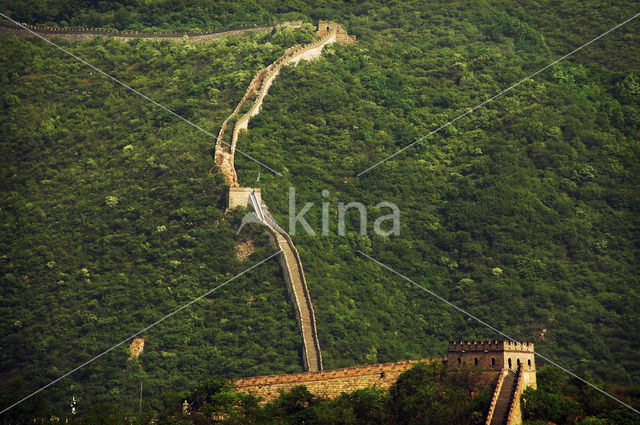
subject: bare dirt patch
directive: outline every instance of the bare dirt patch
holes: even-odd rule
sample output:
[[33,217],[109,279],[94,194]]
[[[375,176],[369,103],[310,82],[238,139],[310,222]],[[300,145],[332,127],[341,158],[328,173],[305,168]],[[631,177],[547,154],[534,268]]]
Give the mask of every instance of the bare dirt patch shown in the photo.
[[131,354],[129,358],[129,360],[136,358],[141,354],[144,349],[144,338],[135,338],[132,342],[130,346]]
[[238,243],[235,248],[235,252],[237,257],[240,261],[243,261],[251,255],[254,251],[254,243],[252,239],[247,241]]

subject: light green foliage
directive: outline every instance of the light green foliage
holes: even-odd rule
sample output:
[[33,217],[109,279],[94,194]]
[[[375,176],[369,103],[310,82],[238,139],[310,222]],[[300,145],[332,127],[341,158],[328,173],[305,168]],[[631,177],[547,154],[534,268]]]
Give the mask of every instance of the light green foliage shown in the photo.
[[[442,355],[450,338],[493,339],[497,336],[353,252],[360,249],[517,338],[536,342],[536,348],[576,372],[627,385],[640,377],[640,321],[638,285],[639,130],[638,81],[635,23],[538,76],[361,177],[357,173],[535,71],[636,12],[620,2],[572,4],[556,11],[554,2],[501,2],[493,8],[482,2],[329,2],[317,7],[307,3],[227,2],[186,3],[179,10],[164,1],[113,7],[36,0],[2,4],[22,21],[122,28],[213,29],[238,23],[264,23],[294,18],[338,20],[359,37],[356,45],[330,45],[317,61],[283,69],[257,115],[239,141],[239,148],[283,173],[281,179],[240,156],[236,157],[241,184],[260,180],[267,205],[281,223],[287,223],[289,186],[296,186],[298,202],[322,202],[321,189],[330,190],[331,203],[359,201],[371,207],[381,201],[395,202],[402,211],[401,237],[360,237],[355,222],[347,221],[346,236],[295,237],[312,293],[325,368]],[[212,140],[40,42],[2,39],[2,118],[3,196],[0,202],[2,301],[2,377],[26,376],[29,382],[46,382],[247,266],[235,261],[233,250],[239,217],[223,217],[225,188],[221,174],[210,173]],[[125,347],[62,383],[52,399],[55,403],[81,393],[84,403],[111,400],[132,403],[141,377],[156,394],[163,388],[186,389],[193,380],[213,372],[230,376],[300,370],[300,342],[277,263],[253,271],[245,284],[227,291],[149,334],[142,357],[128,365]],[[240,99],[254,73],[278,57],[287,46],[310,40],[309,27],[302,31],[257,35],[205,45],[99,40],[66,47],[215,134]],[[255,261],[270,254],[266,237],[255,228]],[[319,207],[305,216],[315,230],[321,229]],[[109,207],[104,200],[117,195],[118,203]]]
[[[1,85],[4,95],[3,113],[0,119],[3,193],[0,203],[1,290],[0,357],[2,382],[17,376],[27,378],[29,385],[11,394],[2,394],[3,407],[83,362],[273,253],[265,235],[249,228],[241,236],[255,240],[256,252],[243,264],[234,257],[235,233],[241,217],[231,216],[222,220],[226,191],[223,176],[211,172],[213,140],[40,41],[1,38]],[[47,398],[55,406],[66,405],[75,393],[84,412],[94,403],[106,401],[135,405],[141,381],[147,395],[190,384],[212,373],[235,375],[301,371],[301,340],[278,265],[274,260],[143,335],[146,339],[144,351],[136,361],[128,361],[128,346],[122,346],[63,382]],[[76,44],[64,43],[66,48],[127,83],[138,81],[138,89],[213,132],[244,91],[254,72],[272,62],[289,46],[273,40],[281,31],[185,48],[181,43],[137,41],[127,44],[105,39]],[[205,96],[213,86],[220,93],[216,108],[208,103]],[[227,75],[243,70],[240,88],[228,83]]]

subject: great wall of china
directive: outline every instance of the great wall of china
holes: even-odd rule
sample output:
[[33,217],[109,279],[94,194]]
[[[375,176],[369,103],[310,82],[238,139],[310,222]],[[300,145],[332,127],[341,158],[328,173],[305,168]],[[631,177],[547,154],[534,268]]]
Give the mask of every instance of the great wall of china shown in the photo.
[[394,384],[400,374],[410,369],[420,362],[429,362],[442,361],[442,358],[413,360],[352,367],[325,371],[311,372],[283,375],[276,375],[242,378],[234,381],[235,389],[247,393],[252,393],[262,398],[263,402],[271,401],[279,396],[281,390],[288,391],[296,386],[305,385],[310,392],[317,396],[325,398],[334,398],[345,392],[349,392],[361,388],[370,387],[387,388]]
[[517,425],[522,423],[520,400],[523,391],[528,387],[536,388],[536,373],[533,343],[517,343],[510,341],[466,341],[464,342],[450,342],[446,357],[440,357],[352,367],[335,370],[242,378],[234,381],[235,388],[239,391],[256,395],[264,402],[272,401],[280,395],[280,391],[287,391],[302,384],[314,395],[325,398],[334,398],[342,394],[368,387],[388,388],[396,382],[400,374],[422,362],[427,363],[441,362],[452,368],[463,367],[478,368],[484,380],[495,387],[484,425]]
[[32,33],[22,28],[22,26],[47,38],[60,38],[70,41],[76,42],[92,40],[97,37],[112,37],[117,40],[126,42],[136,38],[160,41],[161,40],[181,41],[187,36],[190,42],[199,43],[210,42],[220,38],[232,36],[239,36],[247,32],[268,32],[274,28],[283,26],[298,27],[302,25],[302,21],[292,21],[263,26],[250,25],[229,27],[211,32],[130,32],[99,28],[70,28],[40,27],[22,23],[19,25],[3,19],[0,23],[0,36],[15,36],[19,38],[35,37]]
[[[399,375],[421,362],[443,362],[449,367],[470,366],[477,367],[494,386],[494,390],[485,425],[521,425],[520,396],[527,387],[536,387],[536,373],[533,344],[507,341],[450,342],[446,357],[403,361],[323,371],[321,355],[313,309],[300,257],[290,237],[272,219],[264,222],[274,244],[283,252],[279,259],[290,296],[295,307],[297,321],[303,336],[303,361],[306,372],[302,373],[241,378],[233,382],[238,391],[255,394],[267,402],[277,397],[281,390],[289,390],[298,385],[305,385],[310,392],[321,397],[330,398],[365,387],[387,388],[395,383]],[[266,68],[257,73],[236,109],[224,122],[217,140],[215,154],[216,163],[230,185],[229,207],[248,206],[251,195],[267,210],[262,201],[259,188],[240,188],[234,166],[234,154],[239,132],[248,128],[249,119],[259,112],[269,88],[283,66],[297,62],[302,59],[310,60],[318,56],[326,44],[334,42],[349,43],[355,41],[338,23],[321,21],[318,27],[319,38],[310,44],[292,47],[280,58]],[[225,36],[237,36],[247,31],[268,31],[277,26],[301,26],[299,21],[261,27],[237,27],[213,33],[130,33],[99,29],[76,29],[42,28],[26,25],[31,30],[48,38],[58,37],[71,41],[85,41],[96,37],[109,36],[125,41],[137,38],[160,40],[184,40],[185,34],[191,42],[208,42]],[[34,37],[35,36],[14,24],[5,21],[0,24],[0,36]],[[229,143],[224,142],[225,130],[234,122],[232,137]],[[237,120],[240,111],[247,105],[249,109]]]
[[[296,64],[302,59],[311,60],[319,56],[324,46],[330,43],[337,42],[347,43],[355,41],[354,36],[348,36],[345,30],[338,24],[332,22],[320,21],[318,28],[320,38],[311,43],[304,45],[298,45],[287,49],[283,55],[267,67],[257,72],[241,100],[232,113],[222,124],[217,140],[215,152],[215,162],[225,176],[229,185],[234,188],[239,186],[234,164],[236,146],[240,131],[247,129],[250,119],[259,113],[264,99],[283,66],[290,64]],[[233,124],[231,140],[225,140],[229,124]],[[250,108],[239,118],[240,111],[248,106]]]
[[[308,44],[295,46],[287,49],[283,55],[267,67],[257,72],[240,102],[230,116],[223,122],[215,145],[215,161],[230,187],[228,207],[247,206],[249,194],[254,188],[240,188],[234,164],[236,145],[240,131],[248,128],[250,118],[258,114],[270,87],[284,65],[296,64],[302,59],[311,60],[319,56],[324,46],[334,42],[348,43],[356,41],[354,36],[349,36],[341,25],[331,21],[320,21],[318,28],[318,39]],[[302,359],[305,371],[313,372],[323,370],[322,358],[313,307],[300,257],[289,235],[279,225],[264,222],[274,244],[282,253],[279,257],[288,292],[294,306],[296,319],[301,331],[303,343]],[[299,21],[291,21],[262,27],[251,26],[231,28],[210,33],[185,32],[175,33],[124,32],[102,29],[37,27],[26,24],[21,25],[47,38],[57,37],[76,42],[107,36],[126,42],[134,38],[181,41],[185,36],[189,37],[189,42],[209,42],[222,37],[237,36],[248,31],[258,31],[265,32],[280,26],[299,27],[303,24]],[[0,25],[0,36],[34,37],[34,34],[9,21],[3,21]],[[226,129],[233,123],[232,137],[229,143],[224,141]],[[250,107],[240,118],[236,119],[242,109]]]
[[[301,60],[311,60],[319,56],[324,46],[334,42],[349,43],[355,41],[354,36],[349,36],[342,26],[333,22],[321,21],[318,26],[318,39],[308,44],[295,46],[287,49],[283,55],[267,67],[257,72],[241,100],[232,113],[222,124],[216,143],[215,154],[215,161],[230,186],[228,207],[249,206],[249,196],[251,192],[258,192],[258,188],[244,188],[240,187],[235,169],[235,152],[240,131],[248,129],[250,119],[260,112],[264,99],[283,66],[297,63]],[[323,369],[321,353],[314,311],[300,256],[290,236],[272,220],[263,221],[273,242],[283,252],[279,258],[288,291],[294,305],[297,322],[301,330],[303,342],[303,364],[306,371],[317,372]],[[231,124],[233,126],[230,139],[224,140]],[[258,201],[266,211],[261,195]],[[240,112],[246,110],[240,117]]]

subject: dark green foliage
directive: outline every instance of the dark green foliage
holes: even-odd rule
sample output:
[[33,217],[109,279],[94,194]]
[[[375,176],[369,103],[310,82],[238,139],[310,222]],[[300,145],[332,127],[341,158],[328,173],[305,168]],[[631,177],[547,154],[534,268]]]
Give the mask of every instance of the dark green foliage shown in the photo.
[[[0,124],[4,137],[0,152],[3,159],[0,246],[1,311],[0,336],[0,382],[21,376],[33,391],[272,254],[266,235],[254,227],[235,237],[241,215],[223,216],[227,188],[221,175],[214,172],[209,152],[215,141],[38,40],[2,39],[1,82],[3,94]],[[274,259],[145,333],[146,347],[139,359],[127,361],[129,341],[62,382],[45,398],[62,414],[74,394],[83,413],[98,401],[118,402],[137,409],[140,383],[144,382],[144,401],[157,400],[161,391],[183,387],[213,372],[230,376],[301,371],[301,341],[278,264]],[[279,56],[288,45],[279,43],[302,31],[286,30],[204,45],[141,41],[125,44],[104,39],[64,47],[164,104],[176,108],[203,127],[214,133],[256,72]],[[235,242],[253,239],[257,250],[243,264],[235,258]],[[26,393],[2,388],[3,408]],[[34,415],[41,415],[42,408],[28,407]]]
[[[538,389],[527,388],[522,396],[522,410],[525,423],[530,425],[550,421],[559,425],[579,423],[580,424],[640,424],[640,419],[637,414],[626,408],[599,391],[577,380],[572,379],[553,366],[545,366],[537,372]],[[592,382],[596,382],[600,389],[620,399],[631,406],[637,405],[640,394],[632,388],[615,387],[597,382],[591,376],[586,377]]]
[[[449,369],[444,364],[421,364],[402,374],[395,385],[390,390],[388,408],[395,419],[394,423],[411,425],[416,424],[443,424],[447,423],[464,424],[480,424],[484,423],[491,398],[491,386],[487,383],[482,381],[481,375],[477,370],[469,369]],[[472,398],[473,394],[481,394]]]
[[[283,226],[287,224],[289,186],[296,186],[299,208],[307,201],[317,204],[305,217],[319,234],[322,202],[328,202],[334,219],[338,202],[360,201],[370,207],[369,231],[380,201],[394,201],[402,211],[401,237],[359,236],[356,214],[349,216],[345,238],[337,235],[335,221],[326,237],[294,236],[311,289],[326,368],[444,354],[447,339],[495,339],[496,335],[353,252],[359,248],[517,338],[536,342],[536,349],[579,374],[629,385],[640,378],[640,328],[638,282],[639,139],[640,119],[635,23],[620,30],[457,122],[359,178],[354,175],[485,100],[634,13],[631,3],[557,5],[551,2],[503,2],[493,8],[482,2],[326,2],[316,7],[302,2],[154,2],[150,3],[4,1],[2,9],[29,23],[121,28],[212,29],[239,23],[264,23],[287,19],[337,19],[359,38],[354,46],[328,46],[320,59],[283,70],[249,130],[240,137],[239,148],[283,173],[282,179],[237,155],[240,183],[250,185],[260,176],[265,201]],[[212,140],[40,42],[2,39],[2,188],[0,274],[2,278],[0,380],[21,376],[31,383],[46,383],[271,253],[266,236],[255,227],[240,236],[254,239],[257,250],[243,265],[232,254],[240,215],[223,216],[225,188],[221,174],[210,173]],[[185,390],[197,379],[215,373],[229,377],[300,370],[300,339],[277,264],[273,261],[148,334],[144,354],[132,362],[123,346],[46,393],[58,409],[77,393],[83,408],[104,401],[119,401],[134,410],[140,381],[144,381],[149,400],[165,389]],[[280,55],[284,48],[310,38],[307,31],[281,31],[206,45],[101,40],[64,46],[215,134],[243,94],[254,73]],[[550,382],[538,406],[560,419],[574,413]],[[355,407],[372,394],[336,405],[344,417],[378,418],[379,409],[360,411]],[[588,416],[607,406],[585,390],[578,403]],[[628,419],[624,409],[610,414],[620,423]],[[180,397],[166,402],[179,410]]]
[[[0,423],[4,425],[30,422],[35,417],[43,417],[49,414],[51,406],[45,394],[41,392],[28,400],[16,406],[10,411],[0,417]],[[0,402],[4,408],[12,405],[19,400],[27,396],[38,389],[26,381],[24,377],[15,377],[5,380],[0,397]]]

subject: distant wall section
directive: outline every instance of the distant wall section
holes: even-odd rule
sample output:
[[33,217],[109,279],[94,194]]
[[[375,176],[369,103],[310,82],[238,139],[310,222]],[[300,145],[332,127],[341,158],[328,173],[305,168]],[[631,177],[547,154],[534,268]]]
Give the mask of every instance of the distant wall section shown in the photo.
[[[111,37],[123,41],[127,41],[137,38],[151,39],[156,41],[167,40],[180,41],[188,37],[191,42],[209,42],[219,38],[231,36],[240,36],[246,32],[267,32],[276,27],[285,26],[297,28],[302,25],[302,21],[290,21],[265,26],[245,25],[230,27],[211,32],[130,32],[99,28],[68,28],[42,27],[25,24],[20,24],[48,39],[59,38],[75,42],[91,40],[97,37]],[[19,38],[25,38],[34,37],[34,34],[3,18],[0,22],[0,36],[6,37],[15,36]]]

